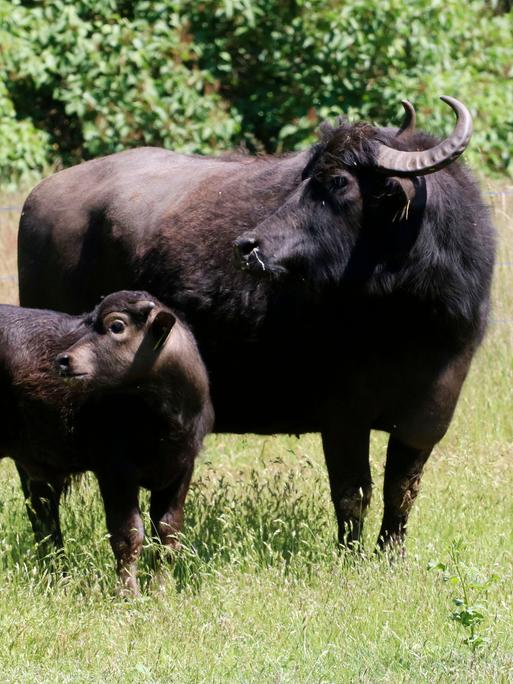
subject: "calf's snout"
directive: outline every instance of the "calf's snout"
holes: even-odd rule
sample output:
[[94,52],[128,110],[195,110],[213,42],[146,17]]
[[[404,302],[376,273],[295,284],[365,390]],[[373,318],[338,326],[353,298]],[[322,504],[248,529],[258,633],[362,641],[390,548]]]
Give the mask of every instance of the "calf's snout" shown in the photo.
[[76,370],[75,365],[73,361],[73,357],[68,353],[65,352],[58,355],[55,359],[55,366],[58,372],[61,377],[76,377],[85,374],[83,373],[77,373]]
[[62,375],[68,375],[70,370],[70,355],[65,353],[57,355],[55,362],[58,372]]

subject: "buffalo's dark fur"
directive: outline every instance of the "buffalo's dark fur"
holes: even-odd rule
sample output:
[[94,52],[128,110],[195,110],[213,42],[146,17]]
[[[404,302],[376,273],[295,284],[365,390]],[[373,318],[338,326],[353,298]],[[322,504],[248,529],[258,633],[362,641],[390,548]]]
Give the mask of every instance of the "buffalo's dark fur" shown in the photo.
[[58,307],[71,312],[90,304],[99,294],[117,287],[145,287],[184,314],[192,326],[209,370],[218,431],[271,433],[321,431],[341,540],[349,529],[350,539],[357,539],[371,491],[368,445],[371,428],[390,432],[385,481],[385,512],[380,537],[382,545],[402,538],[425,460],[448,426],[469,364],[486,326],[494,251],[494,232],[474,179],[460,162],[424,177],[388,177],[376,168],[377,145],[382,141],[398,149],[415,150],[432,146],[437,141],[421,132],[396,137],[397,131],[341,121],[336,127],[323,126],[319,143],[308,151],[284,157],[215,159],[183,156],[163,150],[141,148],[80,165],[45,180],[28,197],[19,229],[20,300],[27,305]]
[[[41,543],[49,535],[55,544],[62,545],[58,513],[59,496],[68,476],[89,470],[97,475],[103,495],[112,542],[125,583],[136,590],[133,563],[139,552],[140,534],[133,535],[131,529],[142,530],[137,504],[138,487],[143,485],[152,491],[152,520],[164,543],[174,543],[181,521],[183,505],[196,455],[212,422],[207,376],[192,336],[170,311],[146,292],[119,292],[104,299],[91,314],[80,316],[0,305],[0,396],[3,424],[0,440],[1,456],[11,456],[26,475],[25,488],[30,504],[28,508],[36,536]],[[103,327],[108,315],[123,319],[127,326],[123,337]],[[168,335],[155,352],[161,334]],[[167,327],[162,327],[163,316]]]

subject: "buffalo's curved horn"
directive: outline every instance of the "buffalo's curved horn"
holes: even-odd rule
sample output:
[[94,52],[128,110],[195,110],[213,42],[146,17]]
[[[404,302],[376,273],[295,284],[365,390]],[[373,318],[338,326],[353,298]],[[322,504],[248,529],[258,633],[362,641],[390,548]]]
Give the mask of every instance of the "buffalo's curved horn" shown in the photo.
[[407,99],[400,101],[405,111],[405,115],[402,124],[395,137],[398,138],[404,135],[410,134],[414,132],[416,125],[416,113],[414,107]]
[[472,133],[472,119],[470,113],[464,105],[453,97],[443,96],[440,99],[448,104],[456,114],[457,120],[453,133],[447,138],[432,148],[420,151],[399,151],[381,143],[378,148],[377,163],[377,169],[387,175],[394,175],[405,176],[430,174],[445,167],[461,155],[469,143]]

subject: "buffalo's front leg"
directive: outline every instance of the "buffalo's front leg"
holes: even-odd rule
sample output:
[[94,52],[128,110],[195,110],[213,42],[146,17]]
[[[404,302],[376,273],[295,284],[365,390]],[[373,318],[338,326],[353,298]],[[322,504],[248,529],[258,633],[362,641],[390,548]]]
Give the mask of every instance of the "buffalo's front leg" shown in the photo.
[[17,465],[19,475],[26,502],[27,512],[40,552],[45,556],[52,551],[63,549],[63,543],[59,515],[59,505],[64,483],[64,478],[56,477],[49,481],[31,479],[22,466]]
[[[153,528],[157,534],[163,547],[169,550],[168,559],[173,560],[174,554],[179,548],[180,544],[178,536],[182,528],[183,522],[183,512],[185,500],[188,491],[193,470],[193,464],[184,469],[172,484],[164,490],[158,491],[153,491],[151,495],[150,516]],[[158,583],[162,583],[162,577],[159,572],[156,579]]]
[[370,427],[347,424],[343,426],[330,427],[322,432],[322,438],[324,451],[329,478],[332,501],[334,505],[338,523],[338,535],[339,543],[347,547],[353,547],[360,540],[365,514],[371,498],[372,486],[369,459],[369,449]]
[[117,562],[117,572],[123,593],[138,595],[139,591],[137,579],[137,562],[141,553],[144,537],[143,523],[141,518],[138,499],[139,489],[138,481],[133,477],[122,472],[121,466],[119,471],[112,473],[101,473],[97,475],[105,509],[107,528],[110,534],[110,543]]
[[424,465],[431,452],[431,448],[422,450],[407,446],[391,436],[388,444],[384,484],[384,512],[382,524],[377,543],[379,549],[395,548],[402,552],[402,547],[406,530],[409,514],[418,492]]

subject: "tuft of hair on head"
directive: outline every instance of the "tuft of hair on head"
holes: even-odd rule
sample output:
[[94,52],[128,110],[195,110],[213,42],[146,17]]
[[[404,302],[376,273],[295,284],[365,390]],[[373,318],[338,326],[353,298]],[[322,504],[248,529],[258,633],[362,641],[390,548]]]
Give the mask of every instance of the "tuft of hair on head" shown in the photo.
[[376,128],[365,122],[350,123],[346,117],[339,117],[335,126],[328,122],[324,122],[319,128],[319,141],[315,150],[316,156],[319,161],[316,165],[318,172],[322,174],[329,173],[331,167],[341,168],[370,167],[374,165],[374,142],[377,132]]

